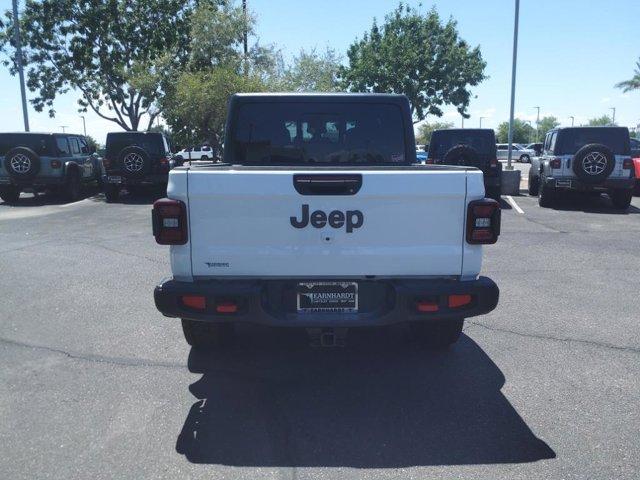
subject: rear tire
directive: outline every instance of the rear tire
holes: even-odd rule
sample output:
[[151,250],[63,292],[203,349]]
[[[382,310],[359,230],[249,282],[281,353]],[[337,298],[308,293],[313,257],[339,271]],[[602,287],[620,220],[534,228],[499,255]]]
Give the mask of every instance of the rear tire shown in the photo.
[[486,196],[499,202],[500,202],[501,198],[501,188],[499,187],[487,187],[486,190]]
[[118,201],[120,193],[120,188],[116,185],[110,184],[106,184],[104,188],[105,197],[107,203],[113,203]]
[[72,202],[76,201],[80,198],[81,194],[81,182],[79,174],[75,171],[71,171],[68,175],[64,189],[64,196],[67,201]]
[[0,197],[5,203],[10,204],[14,204],[18,201],[20,194],[20,189],[14,186],[4,187],[0,188]]
[[427,348],[435,350],[440,350],[448,348],[458,340],[462,332],[464,319],[452,319],[429,322],[410,322],[409,327],[413,338],[415,338]]
[[621,210],[627,210],[630,206],[633,194],[632,190],[628,189],[629,190],[614,190],[609,193],[614,208]]
[[199,349],[218,349],[223,348],[229,345],[233,342],[235,330],[234,325],[230,323],[214,323],[181,319],[182,327],[185,339],[190,346]]
[[527,154],[520,156],[520,162],[525,163],[530,163],[531,160],[530,159],[529,155],[525,155]]
[[528,194],[532,196],[537,196],[539,192],[539,183],[540,181],[539,177],[535,176],[529,175],[528,186]]
[[545,177],[541,175],[539,182],[540,182],[538,196],[538,200],[539,206],[544,208],[548,208],[552,207],[557,199],[557,194],[556,190],[552,187],[546,185]]

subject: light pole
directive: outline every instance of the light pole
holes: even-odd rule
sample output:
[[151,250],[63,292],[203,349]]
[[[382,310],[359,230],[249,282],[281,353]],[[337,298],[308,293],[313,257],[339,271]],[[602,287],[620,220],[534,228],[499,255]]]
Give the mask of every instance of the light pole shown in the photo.
[[536,134],[535,139],[536,143],[538,141],[539,131],[539,124],[540,110],[540,106],[536,106],[532,108],[538,109],[537,110],[536,123]]
[[461,115],[461,128],[464,128],[464,116]]
[[68,128],[68,126],[60,125],[62,126],[60,126],[64,134],[65,132],[66,134],[66,128]]
[[616,107],[610,107],[610,111],[611,109],[613,113],[612,117],[612,121],[611,123],[612,125],[615,124],[615,119]]
[[511,162],[512,158],[512,146],[513,134],[514,112],[515,91],[516,77],[517,54],[518,32],[519,10],[519,0],[515,0],[514,31],[513,47],[512,70],[511,91],[510,110],[510,114],[508,136],[508,155],[507,170],[514,170]]
[[572,128],[574,126],[574,122],[575,118],[574,116],[570,116],[567,118],[571,118],[571,124]]
[[530,128],[529,135],[529,143],[533,143],[532,141],[532,137],[533,129],[531,120],[524,120],[524,123],[528,124]]
[[488,117],[481,117],[483,116],[479,117],[479,128],[482,128],[482,120]]
[[12,0],[13,14],[14,39],[16,50],[16,62],[19,76],[24,124],[25,132],[30,132],[29,124],[27,106],[24,76],[22,61],[22,55],[20,35],[18,11],[17,0]]
[[80,118],[82,118],[83,122],[84,137],[85,135],[85,138],[87,134],[86,131],[86,123],[85,116],[81,115]]

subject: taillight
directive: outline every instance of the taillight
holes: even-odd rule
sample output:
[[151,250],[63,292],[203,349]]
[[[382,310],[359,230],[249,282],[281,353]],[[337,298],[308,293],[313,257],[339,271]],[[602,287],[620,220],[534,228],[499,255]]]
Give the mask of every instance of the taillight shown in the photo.
[[633,162],[632,158],[624,158],[622,168],[625,169],[632,169],[633,167]]
[[490,163],[490,167],[492,168],[496,168],[498,165],[498,159],[491,159]]
[[186,208],[185,204],[181,201],[165,198],[153,202],[152,216],[153,234],[158,244],[165,245],[183,245],[187,243],[188,237]]
[[105,169],[107,169],[111,168],[112,164],[111,160],[107,158],[103,158],[102,162]]
[[55,169],[61,168],[62,164],[61,165],[61,161],[57,160],[52,160],[51,162],[51,166],[54,170]]
[[183,295],[181,298],[183,305],[189,308],[196,310],[206,310],[206,297],[199,295]]
[[468,244],[492,244],[496,242],[500,233],[501,212],[499,203],[492,199],[484,199],[470,202],[468,206],[466,239]]
[[561,158],[553,158],[550,162],[550,167],[554,169],[558,169],[561,168]]
[[438,163],[438,159],[436,158],[427,158],[426,163],[429,164],[436,164]]

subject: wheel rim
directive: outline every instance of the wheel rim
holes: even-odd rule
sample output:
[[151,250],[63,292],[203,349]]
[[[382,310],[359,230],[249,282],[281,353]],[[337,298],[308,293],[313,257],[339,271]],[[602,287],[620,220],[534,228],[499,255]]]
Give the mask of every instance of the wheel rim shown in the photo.
[[10,163],[11,167],[16,173],[23,174],[27,172],[31,169],[31,160],[25,154],[18,153],[11,158]]
[[142,169],[144,162],[142,156],[136,153],[132,152],[127,154],[124,158],[124,165],[126,170],[133,173],[138,172]]
[[600,152],[590,152],[582,161],[582,167],[586,174],[594,176],[602,174],[607,166],[607,158]]

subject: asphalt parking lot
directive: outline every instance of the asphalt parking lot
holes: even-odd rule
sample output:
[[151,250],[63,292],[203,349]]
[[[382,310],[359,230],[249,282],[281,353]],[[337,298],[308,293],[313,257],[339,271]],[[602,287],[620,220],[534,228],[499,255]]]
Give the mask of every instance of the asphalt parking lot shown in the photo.
[[218,354],[197,355],[184,342],[178,320],[161,317],[153,305],[153,284],[169,274],[168,249],[155,244],[150,231],[150,198],[126,199],[120,204],[108,204],[97,194],[71,205],[26,197],[20,206],[0,205],[0,439],[4,445],[0,466],[3,479],[125,478],[334,478],[635,479],[640,475],[640,330],[638,326],[640,299],[640,198],[635,197],[628,214],[613,211],[607,198],[569,199],[554,209],[540,209],[534,197],[513,197],[523,214],[505,201],[500,243],[486,248],[483,271],[501,286],[501,302],[493,313],[467,321],[461,341],[447,353],[430,353],[409,342],[403,329],[352,332],[345,349],[312,349],[298,331],[242,330],[235,348]]

